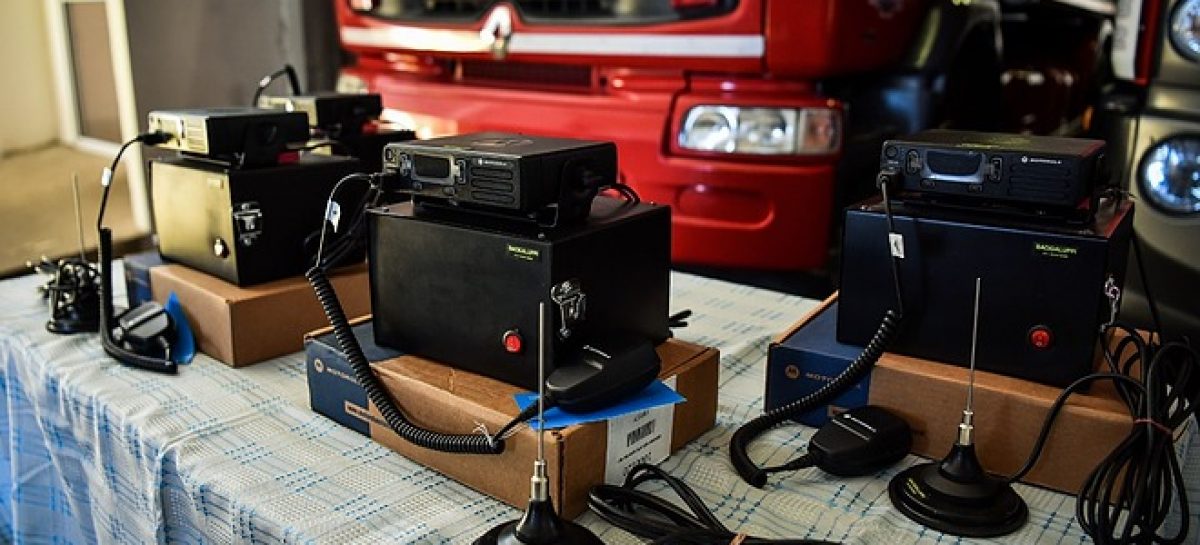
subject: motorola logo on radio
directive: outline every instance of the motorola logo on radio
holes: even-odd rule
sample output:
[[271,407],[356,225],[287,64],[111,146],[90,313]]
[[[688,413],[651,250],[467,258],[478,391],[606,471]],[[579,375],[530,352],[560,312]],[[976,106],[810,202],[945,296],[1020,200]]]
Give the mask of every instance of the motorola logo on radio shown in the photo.
[[1049,165],[1062,165],[1063,161],[1059,159],[1049,158],[1040,158],[1036,157],[1022,156],[1021,161],[1023,163],[1048,164]]
[[512,165],[508,162],[488,159],[486,158],[480,158],[476,160],[476,164],[480,166],[488,166],[504,168],[511,168]]

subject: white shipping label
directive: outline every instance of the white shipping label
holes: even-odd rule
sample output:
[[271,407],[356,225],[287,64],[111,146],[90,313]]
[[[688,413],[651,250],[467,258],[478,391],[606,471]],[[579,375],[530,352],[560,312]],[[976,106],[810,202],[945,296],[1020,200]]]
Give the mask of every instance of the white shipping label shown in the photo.
[[[608,421],[607,446],[605,469],[605,483],[616,485],[623,483],[625,477],[632,467],[640,463],[657,464],[669,457],[673,428],[674,405],[667,405],[614,418]],[[676,389],[676,376],[663,381],[669,388]]]
[[892,232],[893,233],[889,233],[889,243],[891,255],[900,259],[904,259],[905,255],[903,237],[901,234]]

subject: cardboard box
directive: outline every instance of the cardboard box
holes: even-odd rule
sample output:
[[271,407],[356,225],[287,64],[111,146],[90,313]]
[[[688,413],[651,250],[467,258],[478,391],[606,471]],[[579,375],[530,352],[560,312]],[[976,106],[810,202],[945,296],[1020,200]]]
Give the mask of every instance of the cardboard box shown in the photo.
[[[869,404],[881,406],[900,414],[914,430],[913,453],[937,460],[946,455],[955,439],[967,392],[968,369],[889,353],[884,355],[866,378],[827,407],[804,415],[800,420],[809,425],[820,426],[831,412]],[[1089,392],[1073,395],[1060,413],[1038,463],[1023,481],[1074,494],[1078,491],[1091,470],[1122,441],[1131,429],[1131,417],[1109,382],[1104,382],[1095,384]],[[994,474],[1011,475],[1025,462],[1048,413],[1062,389],[977,370],[974,402],[977,450],[984,466]],[[860,347],[838,344],[834,335],[837,308],[836,294],[777,339],[770,349],[767,375],[766,404],[768,409],[790,402],[833,379],[862,351]]]
[[[711,428],[715,422],[719,351],[671,339],[657,348],[663,363],[661,377],[688,400],[684,403],[620,417],[612,421],[578,425],[546,432],[546,452],[555,503],[566,517],[574,518],[586,510],[587,491],[594,485],[623,478],[625,470],[640,461],[656,463]],[[527,425],[509,439],[501,455],[473,455],[449,454],[416,447],[399,438],[383,421],[353,377],[353,373],[327,330],[311,333],[305,343],[311,406],[314,410],[468,486],[519,508],[528,501],[529,481],[537,449],[537,434]],[[374,346],[371,323],[361,323],[354,328],[368,358],[400,409],[417,425],[444,433],[470,433],[482,425],[494,433],[519,412],[512,395],[523,390],[502,382]]]
[[[240,367],[302,350],[305,333],[327,325],[327,320],[306,278],[296,277],[248,287],[238,287],[223,280],[178,264],[169,264],[150,269],[151,288],[155,302],[165,303],[170,292],[176,292],[195,335],[198,350],[230,366]],[[335,272],[329,277],[347,314],[359,315],[371,312],[368,277],[365,264],[358,264]]]

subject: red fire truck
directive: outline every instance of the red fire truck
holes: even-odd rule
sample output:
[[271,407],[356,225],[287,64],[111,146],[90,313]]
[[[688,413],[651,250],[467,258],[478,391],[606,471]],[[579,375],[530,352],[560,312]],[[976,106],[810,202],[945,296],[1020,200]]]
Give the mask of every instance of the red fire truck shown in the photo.
[[[944,99],[954,87],[987,81],[998,67],[998,6],[987,0],[335,0],[341,43],[352,59],[340,76],[339,90],[381,92],[390,120],[411,124],[422,137],[487,130],[616,141],[622,178],[646,199],[673,206],[673,257],[678,263],[758,269],[817,269],[826,265],[835,200],[839,161],[871,179],[882,138],[953,118],[955,108]],[[988,108],[956,107],[970,117]]]

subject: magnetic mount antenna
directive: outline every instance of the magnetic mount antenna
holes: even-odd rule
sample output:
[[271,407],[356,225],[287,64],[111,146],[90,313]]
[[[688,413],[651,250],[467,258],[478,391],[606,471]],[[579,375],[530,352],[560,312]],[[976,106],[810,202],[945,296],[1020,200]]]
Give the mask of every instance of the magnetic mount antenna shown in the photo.
[[79,246],[79,257],[81,262],[87,262],[86,255],[84,231],[83,227],[79,185],[79,178],[77,172],[72,172],[72,179],[73,202],[78,242]]
[[72,177],[73,200],[79,247],[79,259],[68,257],[53,262],[43,256],[38,264],[26,263],[31,268],[47,277],[46,282],[38,287],[38,292],[47,300],[50,317],[45,328],[52,333],[65,334],[97,331],[99,324],[98,271],[86,258],[80,204],[78,174],[74,173]]
[[544,421],[545,347],[547,338],[545,324],[546,306],[544,301],[539,303],[538,346],[539,383],[538,400],[538,453],[531,479],[531,495],[522,519],[507,522],[493,528],[475,541],[474,545],[550,545],[555,544],[604,545],[590,530],[571,521],[561,519],[555,510],[550,494],[544,443],[545,428]]
[[975,452],[973,399],[980,300],[981,280],[977,277],[975,281],[974,316],[967,397],[956,441],[942,461],[916,465],[896,475],[889,484],[889,496],[894,506],[909,518],[927,527],[949,534],[970,537],[992,537],[1010,534],[1023,526],[1028,517],[1028,509],[1024,501],[1006,480],[991,477],[983,468]]

